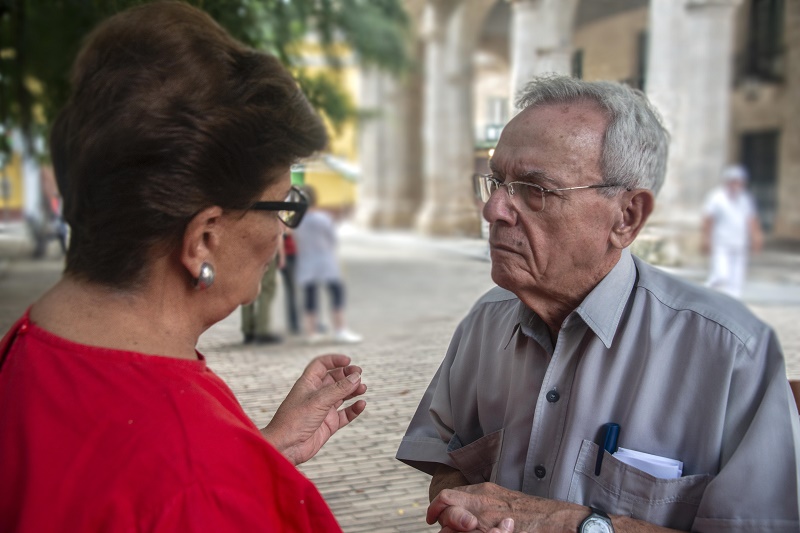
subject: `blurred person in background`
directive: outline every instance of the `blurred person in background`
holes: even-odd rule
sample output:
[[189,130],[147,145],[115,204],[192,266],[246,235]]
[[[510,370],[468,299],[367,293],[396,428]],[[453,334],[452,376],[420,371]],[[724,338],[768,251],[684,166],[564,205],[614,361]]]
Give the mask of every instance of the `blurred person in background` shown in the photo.
[[741,297],[750,251],[757,253],[761,250],[763,243],[763,236],[754,200],[746,189],[748,176],[745,168],[740,165],[732,165],[725,168],[722,174],[722,184],[709,193],[703,208],[702,239],[703,252],[710,255],[710,273],[705,286],[717,289],[737,298]]
[[243,343],[248,344],[252,343],[263,344],[278,343],[282,341],[282,337],[272,332],[271,328],[272,322],[271,318],[272,306],[277,286],[277,270],[284,268],[285,256],[282,237],[279,241],[276,257],[269,265],[261,281],[259,294],[254,301],[241,307],[241,328],[243,335]]
[[339,266],[337,251],[338,242],[334,220],[329,213],[317,207],[317,197],[315,189],[306,184],[301,190],[309,201],[309,209],[301,224],[293,232],[297,250],[297,272],[296,283],[301,288],[304,299],[304,316],[305,332],[310,343],[320,342],[323,338],[320,332],[318,286],[325,285],[329,292],[333,329],[333,341],[345,343],[359,343],[363,338],[346,327],[345,312],[345,287]]
[[287,228],[283,236],[284,263],[280,270],[284,285],[284,289],[286,304],[287,319],[289,331],[292,335],[298,335],[300,331],[298,316],[296,294],[296,245],[291,230]]
[[195,346],[201,333],[256,297],[262,276],[275,255],[284,226],[294,227],[304,215],[306,201],[290,182],[290,165],[326,146],[326,131],[294,80],[275,57],[247,48],[234,40],[205,13],[182,3],[165,2],[139,6],[109,18],[87,37],[72,71],[72,96],[51,129],[51,153],[72,234],[63,278],[27,310],[0,342],[0,531],[22,533],[118,531],[341,531],[315,486],[294,468],[315,455],[332,434],[358,416],[366,406],[362,399],[342,409],[342,402],[365,393],[359,370],[345,355],[326,355],[313,359],[265,428],[256,428],[225,383],[211,371]]

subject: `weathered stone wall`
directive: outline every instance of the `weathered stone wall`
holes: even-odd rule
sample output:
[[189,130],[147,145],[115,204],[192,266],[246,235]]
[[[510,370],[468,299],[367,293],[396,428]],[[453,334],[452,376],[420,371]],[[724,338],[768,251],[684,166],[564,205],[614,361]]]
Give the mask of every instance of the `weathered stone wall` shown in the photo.
[[[785,80],[776,83],[738,84],[731,87],[731,111],[727,161],[734,162],[740,160],[741,136],[746,133],[780,130],[777,201],[778,209],[772,235],[778,238],[800,239],[800,1],[786,2],[785,39],[786,48],[785,63]],[[578,22],[574,37],[574,50],[583,49],[583,78],[588,79],[628,80],[636,76],[637,38],[640,32],[648,30],[648,8],[631,4],[631,8],[608,16],[591,18]],[[744,1],[737,11],[735,29],[735,44],[730,59],[732,63],[740,60],[748,44],[748,26],[750,14],[750,1]],[[688,191],[677,191],[678,198]],[[648,69],[658,68],[648,64]]]
[[[416,211],[415,227],[431,234],[475,234],[477,223],[468,179],[473,170],[474,137],[481,138],[487,122],[489,97],[499,97],[503,78],[509,78],[509,98],[518,80],[543,71],[567,72],[571,51],[583,50],[583,78],[638,82],[639,44],[643,32],[650,36],[647,71],[647,92],[660,109],[673,136],[668,180],[659,197],[660,207],[650,221],[662,223],[660,228],[680,234],[697,234],[703,195],[714,186],[725,163],[738,160],[742,133],[780,130],[777,207],[773,236],[800,239],[800,96],[800,0],[786,0],[786,79],[771,86],[760,85],[754,99],[751,84],[732,83],[732,72],[747,45],[749,0],[489,0],[407,0],[415,6],[413,19],[421,31],[420,85],[408,84],[404,110],[393,115],[397,123],[408,122],[396,139],[390,129],[380,128],[365,137],[378,141],[387,136],[386,147],[405,146],[396,161],[416,160],[416,168],[405,168],[405,174],[420,178],[415,187],[387,187],[384,182],[400,181],[399,173],[376,173],[376,182],[364,188],[363,200],[368,224],[408,225],[409,213]],[[393,207],[381,204],[381,197],[403,196],[392,216],[374,216]],[[385,159],[362,162],[362,168],[376,167]],[[421,13],[438,14],[433,21]],[[489,67],[480,58],[490,57]],[[656,235],[654,242],[668,238]]]
[[786,5],[786,18],[785,35],[787,70],[785,87],[786,93],[784,112],[784,126],[781,133],[778,199],[778,216],[774,233],[778,237],[800,239],[800,1],[788,1]]
[[647,8],[638,8],[609,17],[598,19],[576,28],[574,39],[574,50],[583,50],[583,78],[589,80],[616,80],[621,81],[630,79],[636,75],[638,35],[647,28]]
[[[800,34],[800,5],[796,2],[787,2],[784,34],[786,47],[784,80],[779,82],[739,82],[735,88],[732,103],[732,126],[730,134],[730,161],[741,160],[741,138],[743,134],[776,130],[780,132],[777,199],[778,211],[772,235],[779,238],[800,239],[800,124],[800,78]],[[737,30],[736,57],[742,58],[747,46],[750,2],[745,2],[738,13]]]

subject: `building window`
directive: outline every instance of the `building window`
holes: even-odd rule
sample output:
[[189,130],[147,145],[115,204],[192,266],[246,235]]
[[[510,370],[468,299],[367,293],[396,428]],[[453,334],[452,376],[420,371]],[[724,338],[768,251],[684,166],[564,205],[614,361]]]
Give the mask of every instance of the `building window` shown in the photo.
[[487,103],[487,116],[485,133],[484,138],[485,141],[497,141],[504,126],[508,118],[508,99],[499,97],[490,97]]
[[571,66],[571,73],[572,77],[579,79],[583,79],[583,51],[584,50],[580,49],[575,51],[572,55]]
[[636,42],[636,56],[637,60],[633,86],[641,90],[645,90],[647,67],[648,43],[648,34],[646,31],[642,31],[637,35]]
[[745,75],[759,79],[779,81],[783,78],[784,70],[784,24],[785,0],[752,0],[750,13],[748,47],[745,56]]
[[769,130],[767,131],[744,133],[741,138],[741,162],[749,170],[749,189],[755,200],[760,219],[765,230],[769,232],[773,229],[777,208],[778,151],[780,136],[779,130]]

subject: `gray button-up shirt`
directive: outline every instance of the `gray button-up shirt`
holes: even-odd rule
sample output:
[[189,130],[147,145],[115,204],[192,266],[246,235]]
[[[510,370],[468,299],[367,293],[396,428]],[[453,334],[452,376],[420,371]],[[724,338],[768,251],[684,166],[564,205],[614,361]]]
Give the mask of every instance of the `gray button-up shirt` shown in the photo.
[[[800,458],[800,420],[789,389],[781,350],[774,332],[733,299],[674,278],[623,251],[621,260],[564,322],[554,347],[544,322],[511,293],[496,287],[479,300],[457,329],[447,353],[424,396],[398,450],[397,459],[431,474],[439,463],[459,468],[471,483],[489,481],[530,494],[599,507],[611,514],[625,515],[677,529],[704,531],[798,531],[798,482]],[[594,474],[601,429],[607,421],[620,424],[619,446],[684,462],[682,478],[661,480],[605,454],[599,476]]]

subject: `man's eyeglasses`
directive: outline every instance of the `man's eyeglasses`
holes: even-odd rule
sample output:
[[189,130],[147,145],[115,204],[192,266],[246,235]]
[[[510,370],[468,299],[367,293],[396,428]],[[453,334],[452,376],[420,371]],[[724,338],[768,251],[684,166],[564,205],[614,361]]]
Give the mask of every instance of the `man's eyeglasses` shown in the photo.
[[283,201],[260,201],[253,204],[250,208],[254,210],[277,211],[278,218],[289,228],[296,228],[300,223],[308,207],[308,200],[300,190],[293,186]]
[[546,194],[555,192],[585,189],[595,189],[619,187],[628,190],[632,190],[625,186],[617,184],[601,184],[570,187],[550,189],[546,189],[537,184],[519,181],[505,183],[495,178],[490,174],[475,174],[475,186],[478,197],[484,202],[488,202],[493,193],[498,190],[501,186],[505,186],[510,196],[518,195],[521,199],[532,211],[537,212],[542,211],[545,206],[545,200]]

